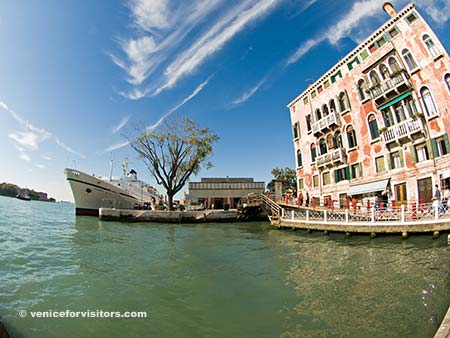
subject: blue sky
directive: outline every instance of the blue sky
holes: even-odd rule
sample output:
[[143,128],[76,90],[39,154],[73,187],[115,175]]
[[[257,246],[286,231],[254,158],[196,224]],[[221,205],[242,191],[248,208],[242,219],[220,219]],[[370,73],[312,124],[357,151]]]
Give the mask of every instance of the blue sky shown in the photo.
[[[76,1],[45,0],[41,2],[5,0],[0,3],[0,180],[48,192],[57,199],[74,200],[63,174],[64,167],[74,167],[85,172],[107,175],[111,157],[115,162],[115,174],[120,175],[120,163],[128,156],[129,164],[148,182],[155,183],[129,146],[122,146],[125,140],[124,135],[133,135],[136,126],[155,126],[163,119],[173,114],[189,117],[216,132],[221,137],[214,149],[213,168],[200,173],[199,177],[249,177],[268,182],[274,167],[294,167],[295,161],[287,103],[305,89],[308,83],[319,77],[379,26],[388,20],[388,15],[381,10],[382,0],[337,1],[333,0],[250,0],[236,1],[212,0],[174,1],[170,0]],[[416,2],[419,10],[448,49],[450,45],[450,2],[446,0],[422,0]],[[397,10],[404,8],[408,1],[393,1]]]

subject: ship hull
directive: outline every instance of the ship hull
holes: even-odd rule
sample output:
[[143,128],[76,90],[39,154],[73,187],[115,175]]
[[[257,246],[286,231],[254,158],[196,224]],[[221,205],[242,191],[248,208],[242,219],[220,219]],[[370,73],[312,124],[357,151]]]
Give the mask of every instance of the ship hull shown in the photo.
[[71,188],[74,197],[76,209],[76,215],[81,215],[98,216],[99,212],[99,208],[133,209],[136,203],[140,204],[144,203],[141,200],[113,185],[97,177],[89,175],[74,169],[65,169],[65,176]]

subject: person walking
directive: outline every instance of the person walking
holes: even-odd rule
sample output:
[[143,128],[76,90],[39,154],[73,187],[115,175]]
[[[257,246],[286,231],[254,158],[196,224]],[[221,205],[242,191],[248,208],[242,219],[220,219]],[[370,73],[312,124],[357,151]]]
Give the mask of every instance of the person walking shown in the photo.
[[298,207],[300,208],[303,204],[303,196],[302,191],[299,192],[298,201]]
[[439,209],[438,210],[440,213],[441,209],[440,211],[441,206],[441,192],[439,189],[439,188],[438,184],[435,184],[435,191],[433,199],[433,210]]

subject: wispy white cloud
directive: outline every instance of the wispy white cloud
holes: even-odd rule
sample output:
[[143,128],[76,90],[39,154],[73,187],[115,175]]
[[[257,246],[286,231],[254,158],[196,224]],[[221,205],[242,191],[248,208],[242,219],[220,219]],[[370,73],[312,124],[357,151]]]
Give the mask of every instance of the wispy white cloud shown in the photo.
[[218,51],[231,39],[251,22],[261,17],[275,7],[279,0],[261,0],[256,2],[250,1],[244,2],[243,4],[232,9],[228,14],[223,17],[185,51],[174,60],[166,69],[164,82],[155,90],[154,95],[157,95],[166,89],[172,87],[183,77],[192,73],[206,60]]
[[47,155],[44,155],[43,158],[44,160],[49,161],[53,159],[49,156]]
[[16,120],[19,124],[22,127],[23,131],[17,131],[9,133],[8,137],[15,141],[18,145],[15,146],[19,151],[19,157],[29,162],[30,158],[24,151],[24,146],[27,150],[34,151],[39,148],[39,144],[52,136],[56,143],[64,149],[83,158],[86,157],[82,154],[73,150],[73,149],[66,145],[57,137],[48,131],[42,128],[37,127],[30,123],[30,122],[23,118],[13,110],[4,102],[0,100],[0,108],[2,108],[8,112],[14,120]]
[[[224,47],[224,45],[251,23],[262,17],[275,8],[282,0],[245,0],[236,5],[222,0],[196,0],[174,4],[168,0],[140,0],[130,2],[130,9],[132,20],[135,25],[142,34],[128,39],[119,39],[119,44],[124,57],[109,53],[112,61],[126,72],[128,82],[132,85],[131,89],[118,92],[123,96],[130,99],[137,100],[149,95],[156,95],[176,85],[179,80],[193,73],[207,60]],[[211,25],[205,28],[199,24],[211,19],[214,12],[218,12],[219,8],[223,14],[215,15]],[[197,31],[193,42],[189,42],[187,38],[189,34],[193,30]],[[144,85],[149,76],[154,73],[151,83]]]
[[112,132],[114,134],[115,134],[124,127],[131,117],[131,114],[122,118],[117,125],[113,127]]
[[428,14],[435,24],[441,27],[445,25],[450,19],[450,2],[447,0],[418,0],[417,2],[420,7],[424,9],[424,11]]
[[117,150],[122,148],[130,144],[132,142],[128,140],[126,141],[121,142],[110,146],[105,149],[105,152],[109,152]]
[[238,98],[233,101],[232,102],[233,105],[238,105],[245,102],[253,96],[266,81],[268,77],[264,77],[263,79],[259,81],[256,85],[242,94],[241,97]]
[[25,149],[17,145],[15,146],[19,153],[19,158],[20,158],[25,161],[31,161],[31,160],[30,156],[26,153]]
[[132,0],[129,7],[132,13],[132,18],[136,26],[143,30],[150,32],[157,30],[163,29],[168,27],[169,23],[169,5],[167,0]]
[[76,151],[69,146],[67,145],[63,142],[57,137],[55,137],[55,140],[56,144],[66,151],[73,154],[78,156],[83,159],[87,158],[81,153]]
[[[196,0],[173,5],[167,0],[138,0],[128,2],[132,21],[137,29],[133,34],[138,36],[118,40],[123,57],[108,53],[113,62],[127,73],[127,81],[134,86],[139,86],[164,62],[169,58],[188,34],[225,0]],[[129,92],[120,92],[122,96],[137,100],[148,94],[151,90],[138,90],[134,88]]]
[[379,16],[384,14],[380,10],[384,0],[365,0],[354,3],[350,11],[346,13],[344,17],[339,18],[336,24],[331,26],[322,34],[303,42],[293,54],[286,60],[286,66],[296,62],[313,48],[326,40],[331,44],[335,45],[343,38],[351,35],[352,31],[360,25],[363,20],[369,17]]
[[199,85],[189,96],[182,100],[182,102],[171,109],[166,113],[154,124],[146,127],[147,132],[148,131],[152,131],[158,127],[164,120],[174,112],[180,108],[189,101],[193,98],[198,95],[198,94],[207,84],[211,77],[209,77],[209,78]]
[[41,164],[36,164],[36,167],[40,169],[44,169],[47,167],[45,165]]

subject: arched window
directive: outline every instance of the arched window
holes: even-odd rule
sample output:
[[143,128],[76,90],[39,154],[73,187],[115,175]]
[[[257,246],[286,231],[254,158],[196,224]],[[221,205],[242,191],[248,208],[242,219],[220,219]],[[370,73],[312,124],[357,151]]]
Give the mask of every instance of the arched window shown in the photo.
[[334,144],[333,135],[331,134],[329,134],[326,139],[327,143],[328,149],[334,149]]
[[405,62],[407,65],[409,70],[411,71],[415,70],[418,66],[412,55],[408,49],[403,49],[402,54],[403,57]]
[[379,130],[376,118],[374,114],[370,114],[368,118],[368,122],[371,138],[373,140],[379,138]]
[[427,87],[423,87],[420,92],[421,94],[422,100],[425,110],[426,116],[429,117],[434,116],[438,114],[435,102],[432,96],[431,92]]
[[301,152],[299,149],[297,152],[297,167],[301,167],[303,165],[302,162],[302,157]]
[[379,70],[383,80],[390,78],[389,72],[387,67],[385,66],[387,65],[382,64],[379,66]]
[[364,79],[360,79],[358,82],[357,87],[359,98],[362,101],[366,99],[365,88],[365,83]]
[[311,162],[315,162],[315,161],[317,154],[316,150],[316,146],[313,142],[310,147],[311,157]]
[[335,132],[333,139],[333,144],[335,149],[340,148],[342,146],[342,142],[341,133],[339,130]]
[[328,107],[325,103],[322,107],[322,112],[324,117],[325,116],[329,115],[329,112]]
[[320,154],[323,155],[327,153],[327,147],[326,143],[325,138],[321,138],[319,141]]
[[332,98],[329,102],[330,112],[333,113],[337,111],[336,106],[335,100],[333,99]]
[[450,93],[450,74],[446,74],[444,78],[446,84],[449,91]]
[[356,135],[352,125],[349,125],[346,129],[348,145],[349,149],[353,148],[357,146]]
[[392,57],[390,57],[388,61],[390,68],[392,73],[396,73],[396,72],[400,71],[400,67],[396,58]]
[[440,56],[440,52],[439,48],[438,48],[430,37],[429,35],[425,34],[423,37],[424,44],[425,44],[430,54],[433,58],[438,56],[439,54]]
[[372,70],[370,73],[370,78],[372,85],[372,86],[376,86],[381,82],[380,79],[379,75],[378,74],[375,70]]
[[308,133],[310,130],[311,132],[311,115],[306,115],[306,123]]
[[315,116],[316,114],[316,121],[319,121],[322,117],[322,115],[320,109],[316,109]]
[[339,95],[338,100],[341,113],[349,108],[348,100],[347,96],[345,92],[341,92]]

